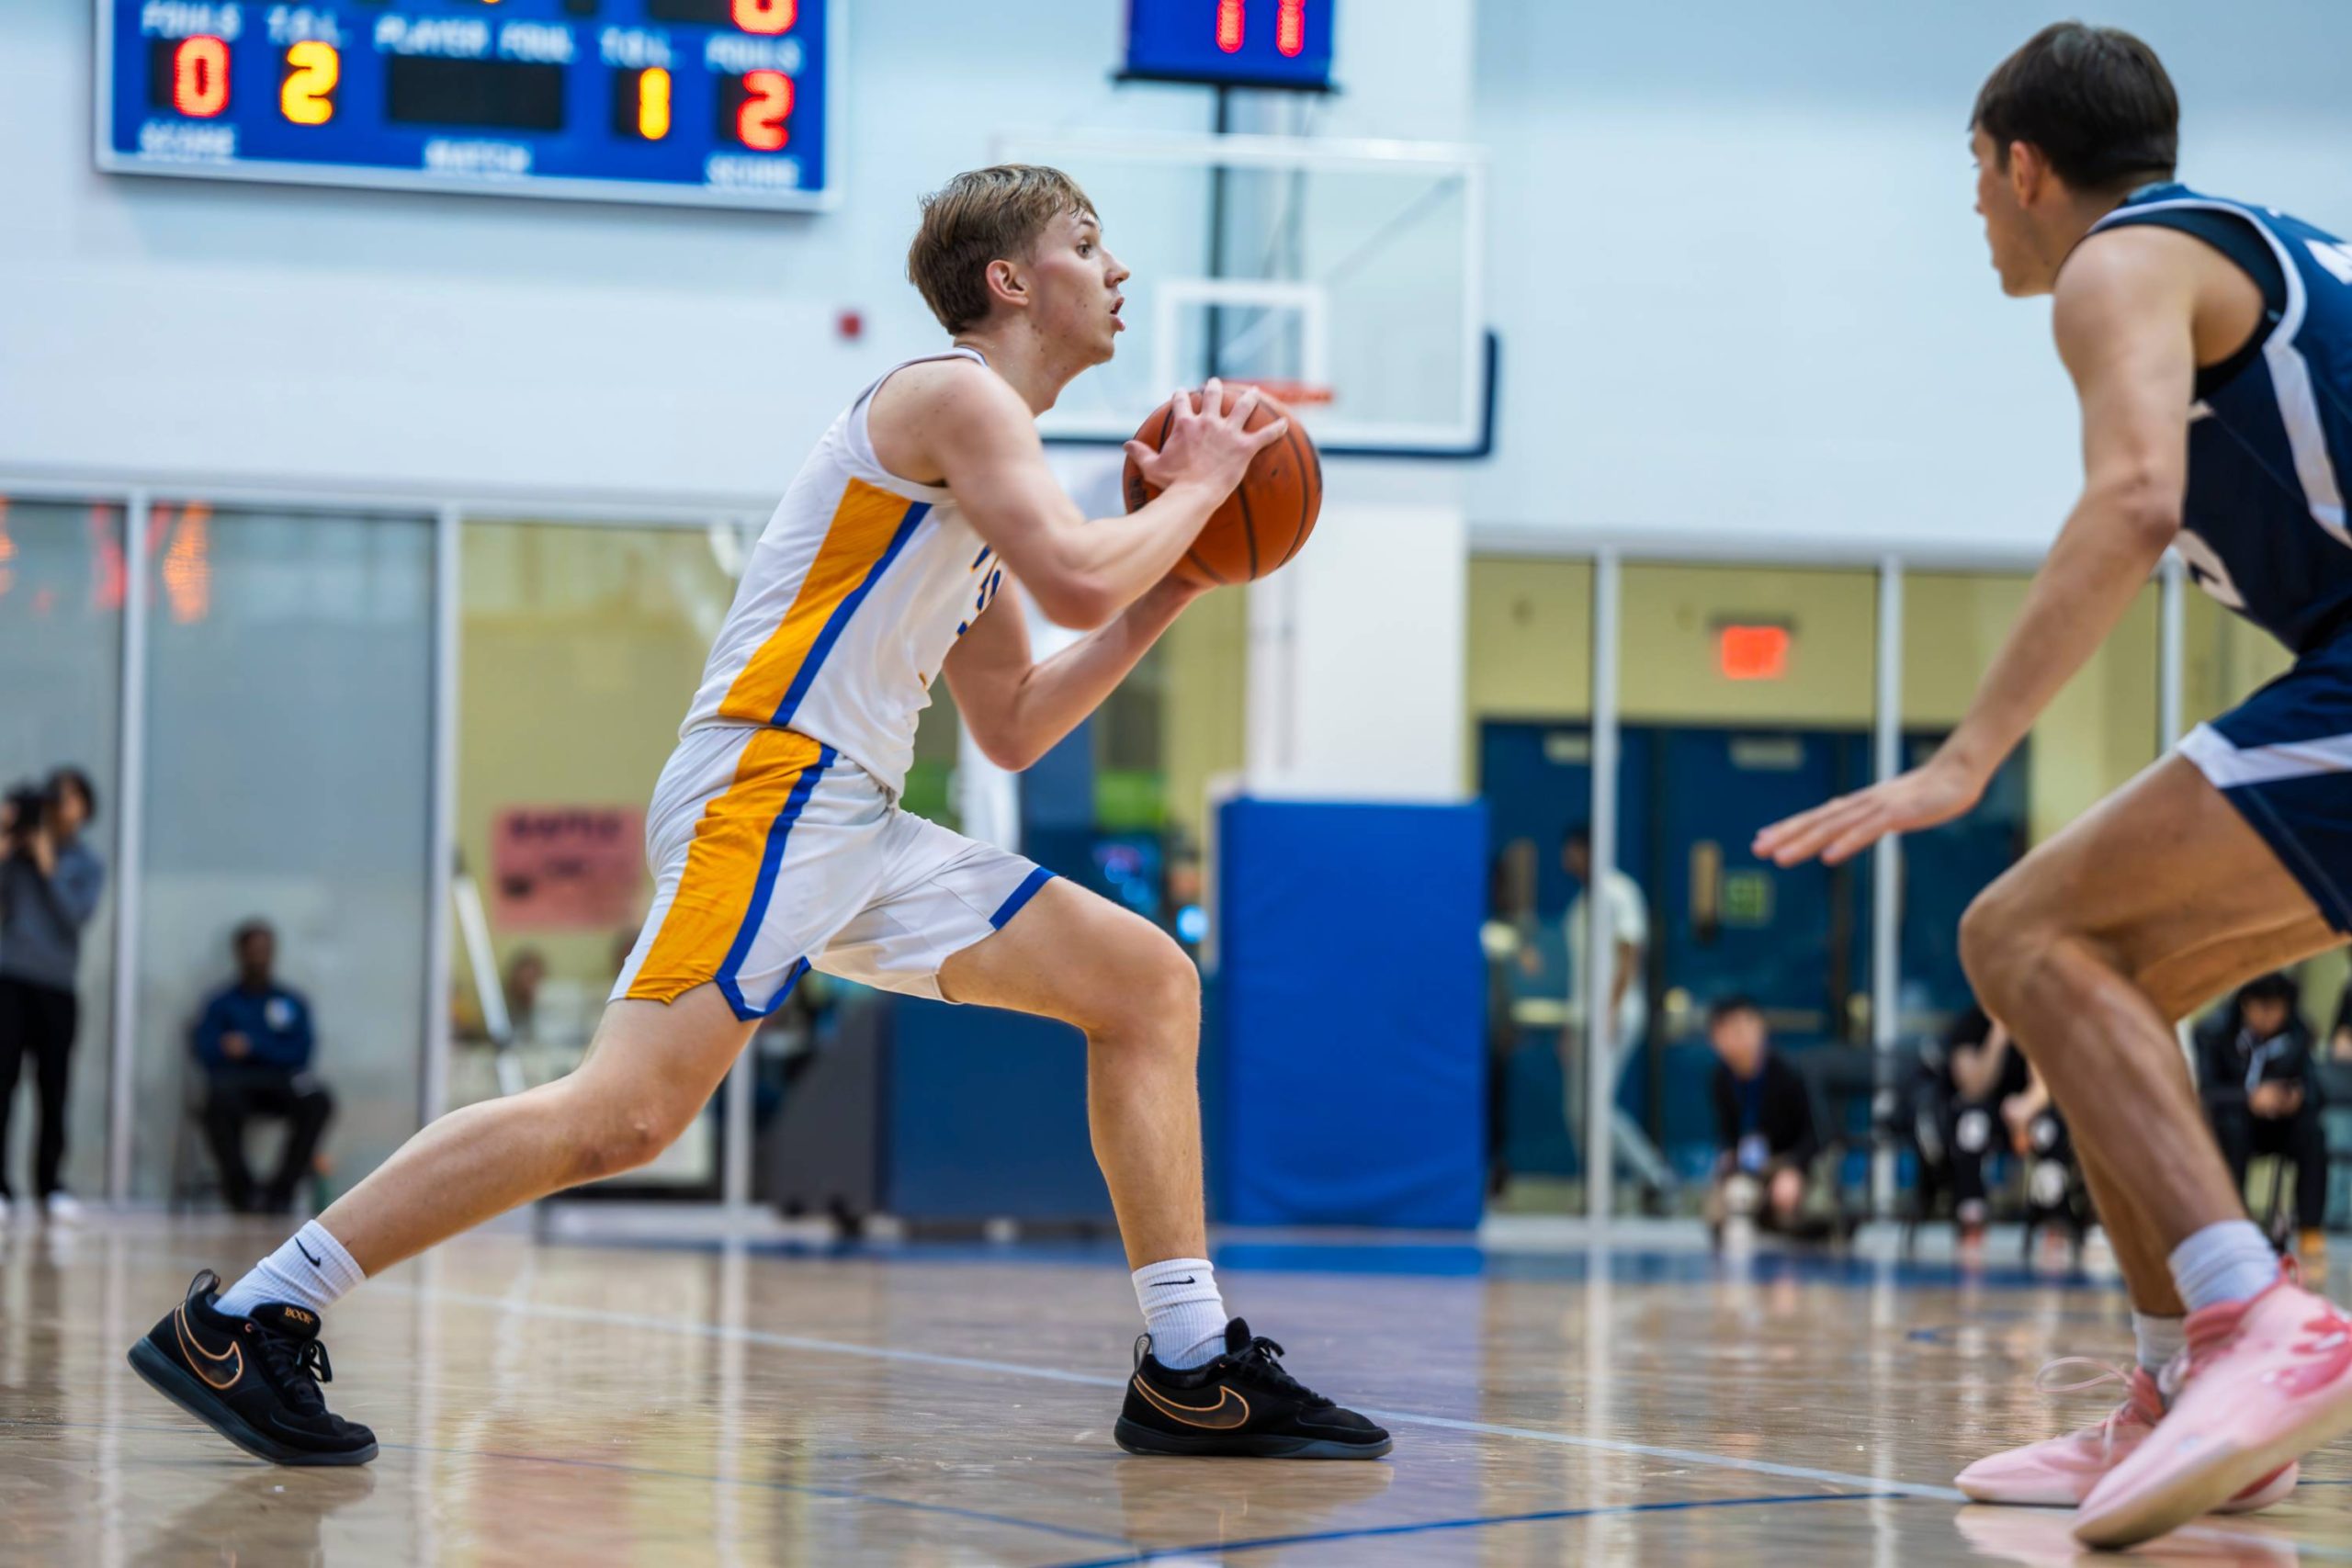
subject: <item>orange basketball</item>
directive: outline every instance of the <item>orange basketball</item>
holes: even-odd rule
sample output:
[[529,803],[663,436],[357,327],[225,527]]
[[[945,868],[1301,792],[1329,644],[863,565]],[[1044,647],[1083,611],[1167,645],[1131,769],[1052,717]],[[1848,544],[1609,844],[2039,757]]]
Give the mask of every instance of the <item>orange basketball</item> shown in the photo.
[[[1306,432],[1283,403],[1262,392],[1247,427],[1255,431],[1272,420],[1291,419],[1284,435],[1255,455],[1240,484],[1211,517],[1174,571],[1175,576],[1209,586],[1238,583],[1263,577],[1293,558],[1312,532],[1319,511],[1323,485],[1318,453]],[[1125,465],[1124,491],[1127,510],[1134,512],[1157,495],[1131,457]],[[1164,442],[1174,416],[1173,400],[1146,419],[1136,438],[1157,451]],[[1229,411],[1243,389],[1230,383],[1224,388],[1224,407]],[[1188,394],[1198,409],[1201,393]]]

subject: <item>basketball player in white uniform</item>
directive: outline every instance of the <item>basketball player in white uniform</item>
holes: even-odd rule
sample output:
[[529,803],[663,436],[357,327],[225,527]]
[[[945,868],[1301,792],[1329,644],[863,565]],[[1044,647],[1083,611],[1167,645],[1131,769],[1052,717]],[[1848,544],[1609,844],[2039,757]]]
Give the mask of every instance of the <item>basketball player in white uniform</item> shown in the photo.
[[[1206,1255],[1195,1066],[1200,996],[1192,963],[1158,928],[1012,855],[905,813],[898,800],[932,681],[944,673],[973,738],[1000,765],[1026,767],[1088,716],[1198,592],[1168,574],[1283,422],[1247,431],[1254,392],[1226,413],[1215,381],[1196,414],[1183,397],[1161,450],[1130,446],[1159,497],[1127,517],[1089,523],[1053,479],[1034,423],[1077,375],[1113,355],[1126,272],[1103,246],[1091,202],[1058,171],[1011,165],[962,175],[927,202],[908,267],[954,346],[897,367],[858,396],[819,441],[757,544],[648,816],[656,900],[585,1061],[565,1079],[443,1117],[229,1289],[207,1270],[130,1358],[146,1381],[243,1449],[281,1464],[362,1464],[378,1451],[372,1432],[325,1409],[320,1316],[361,1280],[515,1205],[647,1163],[690,1125],[763,1017],[808,966],[908,994],[1043,1014],[1084,1031],[1091,1135],[1117,1213],[1147,1329],[1114,1433],[1134,1452],[1367,1459],[1388,1451],[1387,1433],[1291,1380],[1274,1345],[1227,1316]],[[994,609],[1018,581],[1049,618],[1090,634],[1050,660],[1034,661],[1019,604]]]

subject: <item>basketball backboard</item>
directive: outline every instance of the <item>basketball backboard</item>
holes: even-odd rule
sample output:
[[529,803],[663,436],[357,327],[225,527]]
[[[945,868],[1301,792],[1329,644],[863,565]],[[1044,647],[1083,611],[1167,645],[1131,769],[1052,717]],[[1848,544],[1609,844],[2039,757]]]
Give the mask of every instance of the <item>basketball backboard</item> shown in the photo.
[[1477,456],[1487,439],[1488,355],[1482,305],[1484,161],[1477,149],[1441,144],[1258,135],[1151,135],[1069,131],[999,136],[993,152],[1001,161],[1050,164],[1073,175],[1100,208],[1108,246],[1132,272],[1117,359],[1083,376],[1040,423],[1048,441],[1122,441],[1176,388],[1215,376],[1258,383],[1288,400],[1326,452]]

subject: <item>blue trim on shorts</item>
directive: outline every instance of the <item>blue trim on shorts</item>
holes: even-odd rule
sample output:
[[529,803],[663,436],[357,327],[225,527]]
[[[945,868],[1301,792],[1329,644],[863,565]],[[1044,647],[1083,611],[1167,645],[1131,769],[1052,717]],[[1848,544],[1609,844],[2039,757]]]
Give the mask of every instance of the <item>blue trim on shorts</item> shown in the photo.
[[1003,929],[1052,877],[1053,874],[1041,866],[1034,869],[989,918],[992,928],[999,931]]
[[791,830],[827,769],[837,760],[838,754],[831,747],[820,745],[818,760],[803,771],[766,837],[761,869],[745,917],[733,944],[714,978],[740,1021],[751,1021],[767,1017],[779,1007],[808,962],[801,958],[764,1010],[749,1005],[735,978],[763,921]]
[[[2315,770],[2301,776],[2216,787],[2298,881],[2324,918],[2339,934],[2352,931],[2352,772]],[[2209,727],[2236,750],[2250,750],[2352,736],[2352,637],[2342,636],[2301,655],[2291,668],[2259,689]]]

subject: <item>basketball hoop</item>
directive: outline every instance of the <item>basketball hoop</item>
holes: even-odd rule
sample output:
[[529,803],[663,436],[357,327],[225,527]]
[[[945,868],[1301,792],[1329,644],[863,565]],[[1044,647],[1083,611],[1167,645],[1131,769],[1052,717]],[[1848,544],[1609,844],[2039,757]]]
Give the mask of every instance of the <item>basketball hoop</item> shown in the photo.
[[1228,384],[1253,388],[1283,403],[1295,411],[1326,407],[1333,403],[1336,395],[1330,386],[1282,378],[1227,378]]

